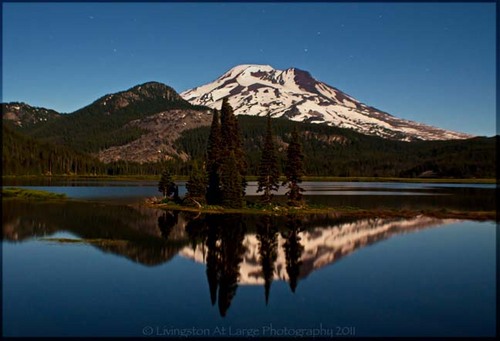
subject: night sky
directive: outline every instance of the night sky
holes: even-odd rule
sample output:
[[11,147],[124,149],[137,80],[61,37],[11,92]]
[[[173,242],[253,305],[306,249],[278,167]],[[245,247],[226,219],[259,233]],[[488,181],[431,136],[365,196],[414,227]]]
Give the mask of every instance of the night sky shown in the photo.
[[475,135],[490,136],[496,134],[495,91],[496,68],[495,51],[496,3],[207,3],[3,3],[3,71],[2,102],[19,101],[64,112],[72,112],[106,94],[124,90],[147,81],[159,81],[171,86],[179,92],[211,82],[237,64],[266,64],[278,69],[294,67],[309,71],[313,77],[337,88],[361,101],[398,117]]

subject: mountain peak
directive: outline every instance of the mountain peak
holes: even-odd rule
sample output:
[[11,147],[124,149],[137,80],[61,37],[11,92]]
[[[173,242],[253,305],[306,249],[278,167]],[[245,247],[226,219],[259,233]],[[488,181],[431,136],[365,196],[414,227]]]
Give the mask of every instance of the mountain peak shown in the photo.
[[273,67],[269,65],[259,64],[240,64],[242,65],[238,65],[230,69],[229,72],[239,72],[250,69],[253,71],[254,70],[271,71],[275,69]]
[[262,116],[270,112],[271,116],[288,118],[295,121],[312,122],[352,129],[364,134],[405,141],[418,140],[441,140],[471,138],[471,135],[446,130],[407,120],[397,118],[387,113],[364,104],[354,98],[335,88],[314,78],[309,72],[295,67],[291,67],[285,70],[275,69],[269,65],[249,64],[242,64],[232,68],[213,82],[184,92],[179,95],[192,104],[203,105],[213,108],[219,108],[224,97],[228,97],[230,104],[233,108],[236,115],[251,115]]
[[[132,87],[124,91],[108,94],[95,101],[92,105],[96,104],[103,108],[107,112],[112,112],[124,107],[128,106],[133,103],[139,103],[143,102],[145,103],[162,102],[168,106],[168,103],[179,103],[185,105],[183,106],[189,105],[174,89],[167,85],[160,82],[150,81]],[[163,104],[159,103],[161,107]]]
[[165,91],[170,92],[174,91],[175,93],[175,90],[169,86],[163,83],[155,81],[150,81],[140,84],[136,85],[129,89],[125,91],[119,92],[122,93],[129,92],[131,91],[138,92],[147,90],[164,92]]

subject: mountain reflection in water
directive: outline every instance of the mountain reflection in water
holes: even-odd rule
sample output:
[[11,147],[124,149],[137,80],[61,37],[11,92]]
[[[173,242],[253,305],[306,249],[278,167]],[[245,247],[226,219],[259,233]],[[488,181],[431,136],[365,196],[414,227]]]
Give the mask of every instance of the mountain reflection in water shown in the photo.
[[80,202],[40,203],[17,201],[4,201],[3,206],[2,224],[4,241],[21,242],[34,238],[46,238],[61,232],[68,232],[102,251],[122,256],[143,266],[154,266],[168,262],[177,255],[206,264],[206,276],[212,305],[217,304],[221,316],[225,316],[237,291],[238,285],[260,285],[264,286],[263,299],[268,303],[273,281],[287,281],[293,293],[298,289],[300,281],[316,270],[336,262],[351,253],[361,248],[396,235],[444,225],[457,220],[439,219],[422,216],[411,218],[339,218],[334,215],[287,216],[283,217],[254,215],[198,214],[186,212],[172,212],[153,209],[141,206],[127,206]]

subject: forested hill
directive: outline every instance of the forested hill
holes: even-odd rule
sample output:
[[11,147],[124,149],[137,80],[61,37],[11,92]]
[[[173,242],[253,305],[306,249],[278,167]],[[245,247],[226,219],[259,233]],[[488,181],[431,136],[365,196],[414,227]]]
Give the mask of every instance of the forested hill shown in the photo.
[[114,146],[123,145],[140,137],[144,133],[140,128],[125,125],[131,121],[164,111],[175,109],[187,109],[204,111],[208,109],[201,106],[193,106],[179,96],[175,90],[164,84],[156,82],[148,82],[118,93],[105,95],[89,105],[70,114],[62,115],[57,119],[26,127],[22,132],[41,140],[58,144],[62,144],[83,152],[96,152]]
[[[272,119],[278,145],[280,160],[280,167],[283,167],[284,153],[294,126],[298,128],[304,150],[306,174],[310,176],[349,176],[410,177],[467,178],[496,178],[496,145],[497,137],[480,137],[462,140],[403,142],[359,134],[351,130],[315,124],[298,123],[284,119]],[[142,164],[125,161],[114,162],[105,164],[88,154],[61,144],[55,144],[26,136],[4,124],[2,131],[3,146],[2,151],[2,170],[4,175],[21,174],[41,175],[46,174],[109,174],[159,174],[166,163],[148,163]],[[190,156],[188,162],[176,157],[167,163],[176,175],[188,175],[195,160],[202,161],[205,153],[209,127],[200,127],[184,131],[175,142],[173,148]],[[244,146],[247,153],[249,168],[247,174],[253,175],[257,174],[260,153],[266,121],[264,117],[238,116],[239,124],[242,130]]]
[[47,142],[39,141],[15,131],[7,125],[2,124],[2,175],[23,175],[27,174],[34,175],[73,174],[97,174],[105,172],[104,165],[100,163],[97,159],[87,154],[75,151],[65,146],[51,144]]
[[[385,139],[379,137],[363,135],[352,130],[316,124],[295,122],[281,118],[272,120],[281,156],[280,161],[283,168],[285,149],[295,125],[301,134],[305,160],[306,173],[310,175],[327,176],[369,176],[392,177],[444,177],[467,178],[496,178],[496,145],[497,137],[480,137],[462,140],[403,142]],[[265,117],[244,116],[238,116],[249,163],[249,174],[257,174],[260,152],[266,121]],[[209,127],[200,127],[183,133],[176,143],[177,148],[185,152],[194,159],[201,159],[206,147],[205,142],[209,133]]]
[[141,164],[123,161],[104,163],[88,153],[80,152],[66,146],[38,140],[14,130],[13,128],[8,125],[2,124],[2,175],[121,175],[137,175],[160,174],[165,165],[161,163],[155,163]]

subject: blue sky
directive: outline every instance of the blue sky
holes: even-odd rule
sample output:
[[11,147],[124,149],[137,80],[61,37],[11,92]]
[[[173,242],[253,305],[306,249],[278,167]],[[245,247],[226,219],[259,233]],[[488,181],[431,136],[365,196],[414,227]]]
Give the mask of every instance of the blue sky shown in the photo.
[[315,78],[339,89],[361,101],[398,117],[472,134],[491,136],[496,133],[495,3],[183,3],[3,3],[2,102],[20,101],[65,112],[77,110],[105,94],[127,89],[137,84],[153,80],[165,83],[180,92],[212,81],[232,67],[241,64],[268,64],[278,69],[295,67],[309,71]]

